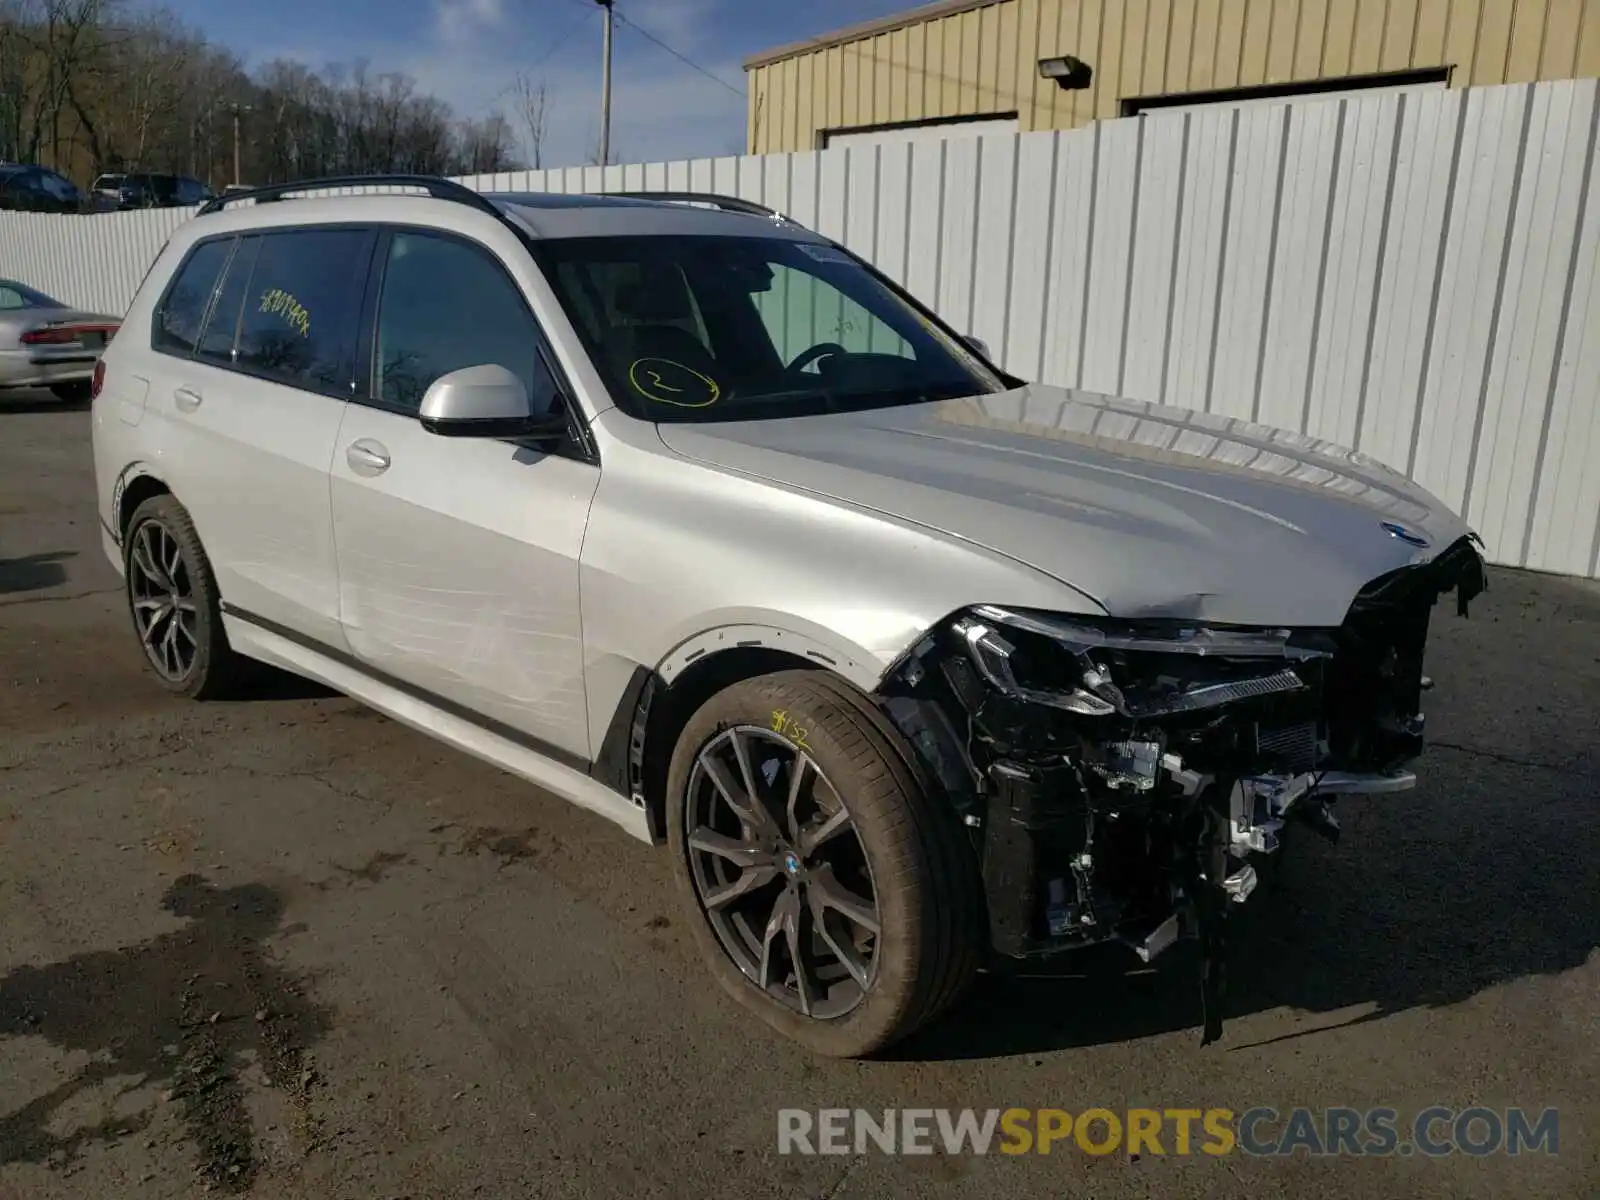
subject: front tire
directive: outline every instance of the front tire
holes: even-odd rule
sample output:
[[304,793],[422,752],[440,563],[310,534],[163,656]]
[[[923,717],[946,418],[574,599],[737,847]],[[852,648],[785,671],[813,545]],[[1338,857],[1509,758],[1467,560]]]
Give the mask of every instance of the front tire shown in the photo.
[[929,788],[872,702],[821,671],[795,670],[744,680],[717,694],[688,721],[675,749],[668,775],[668,829],[676,876],[695,940],[722,988],[767,1024],[819,1054],[851,1058],[875,1053],[926,1024],[954,1001],[977,970],[985,944],[981,885],[975,858],[952,811]]
[[187,510],[171,495],[156,495],[135,510],[124,540],[125,592],[134,627],[149,666],[165,689],[195,699],[212,699],[234,694],[248,675],[248,663],[231,649],[222,624],[219,595],[213,572]]

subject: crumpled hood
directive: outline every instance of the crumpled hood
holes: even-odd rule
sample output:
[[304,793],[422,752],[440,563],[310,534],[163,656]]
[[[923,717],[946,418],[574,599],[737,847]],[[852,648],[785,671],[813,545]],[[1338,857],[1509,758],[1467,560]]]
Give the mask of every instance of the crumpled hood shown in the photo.
[[[1033,384],[1000,394],[821,417],[658,425],[665,445],[682,456],[883,512],[1017,559],[1092,597],[1112,615],[1132,618],[1165,616],[1254,625],[1335,626],[1342,621],[1358,589],[1381,574],[1436,555],[1469,531],[1439,500],[1387,467],[1335,444],[1230,418]],[[1421,548],[1384,528],[1386,522],[1428,542]]]

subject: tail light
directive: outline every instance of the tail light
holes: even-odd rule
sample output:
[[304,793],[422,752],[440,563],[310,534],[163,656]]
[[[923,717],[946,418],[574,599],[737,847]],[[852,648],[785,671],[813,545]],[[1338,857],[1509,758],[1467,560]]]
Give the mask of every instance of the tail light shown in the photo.
[[79,330],[69,327],[53,327],[25,331],[19,340],[25,345],[55,345],[72,343],[78,340]]
[[118,329],[119,325],[80,324],[51,326],[27,331],[20,336],[21,344],[33,346],[42,345],[60,345],[76,343],[86,335],[100,334],[105,342],[109,342]]
[[103,388],[105,376],[105,364],[103,359],[96,361],[91,380],[91,400],[98,398]]

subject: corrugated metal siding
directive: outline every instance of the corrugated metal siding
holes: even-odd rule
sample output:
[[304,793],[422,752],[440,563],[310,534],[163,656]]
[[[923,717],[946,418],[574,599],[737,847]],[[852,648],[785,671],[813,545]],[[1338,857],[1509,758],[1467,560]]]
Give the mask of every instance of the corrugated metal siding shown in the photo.
[[[1008,369],[1021,376],[1195,409],[1187,427],[1148,422],[1150,438],[1226,457],[1241,448],[1239,422],[1258,422],[1354,449],[1398,468],[1468,514],[1497,562],[1600,578],[1600,199],[1595,195],[1600,83],[1589,80],[1154,116],[1071,131],[779,155],[482,176],[464,182],[488,191],[702,190],[741,196],[777,208],[864,254],[957,326],[985,339]],[[121,312],[165,238],[187,209],[95,217],[0,214],[0,269],[72,302]],[[790,289],[762,304],[795,348],[838,335],[844,318]]]
[[[1600,0],[998,0],[979,6],[751,68],[749,146],[752,153],[815,150],[822,131],[1016,110],[1023,130],[1070,129],[1118,116],[1121,99],[1421,68],[1453,66],[1452,86],[1459,87],[1600,76]],[[1090,89],[1068,92],[1037,76],[1037,61],[1057,54],[1074,54],[1095,71]]]
[[144,276],[173,230],[193,216],[193,208],[172,208],[88,216],[0,212],[0,277],[14,278],[70,304],[117,315],[125,311]]

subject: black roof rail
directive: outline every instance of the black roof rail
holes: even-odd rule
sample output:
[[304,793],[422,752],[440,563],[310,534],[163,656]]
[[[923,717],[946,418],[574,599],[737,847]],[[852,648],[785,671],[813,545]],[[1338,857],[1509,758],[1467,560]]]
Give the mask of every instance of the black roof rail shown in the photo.
[[756,202],[714,193],[704,193],[688,191],[631,191],[627,192],[608,192],[603,194],[630,199],[706,204],[726,211],[760,216],[792,224],[799,224],[780,212]]
[[393,174],[389,175],[360,175],[338,176],[277,184],[219,195],[206,202],[197,212],[197,216],[220,211],[229,204],[237,201],[252,200],[258,203],[276,202],[296,193],[318,190],[353,187],[400,186],[422,188],[430,197],[463,204],[503,220],[503,213],[483,195],[461,184],[442,177],[413,174]]

